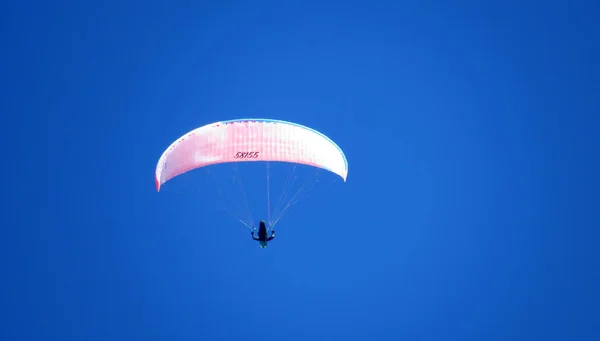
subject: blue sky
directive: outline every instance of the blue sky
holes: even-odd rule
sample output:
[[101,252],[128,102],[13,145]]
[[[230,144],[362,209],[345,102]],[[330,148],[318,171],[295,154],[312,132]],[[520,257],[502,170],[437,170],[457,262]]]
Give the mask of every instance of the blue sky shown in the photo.
[[[462,1],[360,2],[202,2],[106,1],[101,4],[53,1],[4,4],[0,22],[5,49],[3,61],[4,193],[0,340],[438,340],[600,340],[599,257],[597,247],[599,93],[598,4],[591,1],[497,2]],[[216,195],[201,190],[201,171],[155,193],[154,168],[162,151],[181,134],[207,123],[244,117],[262,117],[297,122],[321,131],[339,144],[349,160],[349,179],[318,186],[279,223],[277,239],[261,250],[241,225],[213,207]],[[264,187],[249,180],[243,187],[255,204],[264,202]],[[264,172],[250,171],[244,175],[264,184]]]

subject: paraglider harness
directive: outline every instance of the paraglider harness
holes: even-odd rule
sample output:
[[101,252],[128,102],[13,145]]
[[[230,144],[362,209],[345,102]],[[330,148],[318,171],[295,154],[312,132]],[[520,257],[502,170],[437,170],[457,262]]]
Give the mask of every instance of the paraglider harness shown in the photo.
[[258,233],[258,237],[255,236],[255,230],[251,231],[252,238],[257,241],[259,241],[261,248],[266,248],[268,242],[274,239],[275,235],[275,231],[271,229],[271,234],[272,235],[268,236],[267,231],[267,229],[265,221],[261,220],[259,224]]

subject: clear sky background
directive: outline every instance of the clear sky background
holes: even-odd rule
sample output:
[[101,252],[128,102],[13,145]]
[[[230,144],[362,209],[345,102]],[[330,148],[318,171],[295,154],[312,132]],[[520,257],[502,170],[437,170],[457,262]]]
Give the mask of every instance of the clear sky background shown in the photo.
[[[600,74],[597,1],[346,1],[255,1],[239,2],[159,1],[26,1],[3,4],[0,21],[2,45],[3,204],[0,297],[0,340],[284,340],[480,340],[600,340],[598,151]],[[321,131],[339,144],[349,160],[348,182],[334,181],[318,186],[279,222],[277,239],[261,250],[243,226],[214,207],[216,194],[204,190],[200,171],[155,191],[153,170],[163,150],[181,134],[207,123],[245,117],[273,118],[296,122]],[[248,170],[243,187],[253,203],[264,203],[264,171]]]

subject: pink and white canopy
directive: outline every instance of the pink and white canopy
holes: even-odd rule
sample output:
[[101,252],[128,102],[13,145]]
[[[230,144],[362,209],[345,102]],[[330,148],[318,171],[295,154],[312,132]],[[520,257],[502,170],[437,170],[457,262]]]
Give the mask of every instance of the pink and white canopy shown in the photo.
[[214,164],[232,162],[272,161],[287,162],[303,164],[325,169],[339,175],[346,182],[348,167],[346,157],[338,146],[326,136],[310,128],[294,123],[276,120],[264,119],[240,119],[209,124],[196,129],[182,136],[169,146],[159,159],[155,172],[156,190],[160,190],[161,185],[174,177],[190,170]]

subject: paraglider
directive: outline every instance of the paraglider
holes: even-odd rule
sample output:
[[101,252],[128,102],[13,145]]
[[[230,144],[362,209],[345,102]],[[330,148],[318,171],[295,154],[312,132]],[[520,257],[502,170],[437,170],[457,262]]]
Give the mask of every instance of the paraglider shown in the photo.
[[275,238],[275,231],[271,229],[271,235],[267,237],[267,229],[266,224],[264,220],[261,220],[259,224],[258,235],[258,237],[255,236],[255,232],[253,229],[251,232],[252,238],[257,241],[259,241],[259,246],[260,244],[261,248],[267,248],[267,243]]
[[[340,177],[345,183],[348,172],[348,163],[342,150],[328,137],[317,131],[299,124],[279,120],[265,119],[238,119],[208,124],[188,132],[172,143],[163,153],[158,161],[155,172],[155,183],[157,192],[167,182],[177,176],[192,170],[225,163],[267,162],[289,163],[297,165],[304,165],[326,170]],[[260,222],[259,237],[261,246],[274,237],[267,237],[265,220]],[[280,215],[268,224],[271,230],[281,217]],[[254,232],[251,222],[239,220]],[[286,208],[293,203],[289,202]]]

